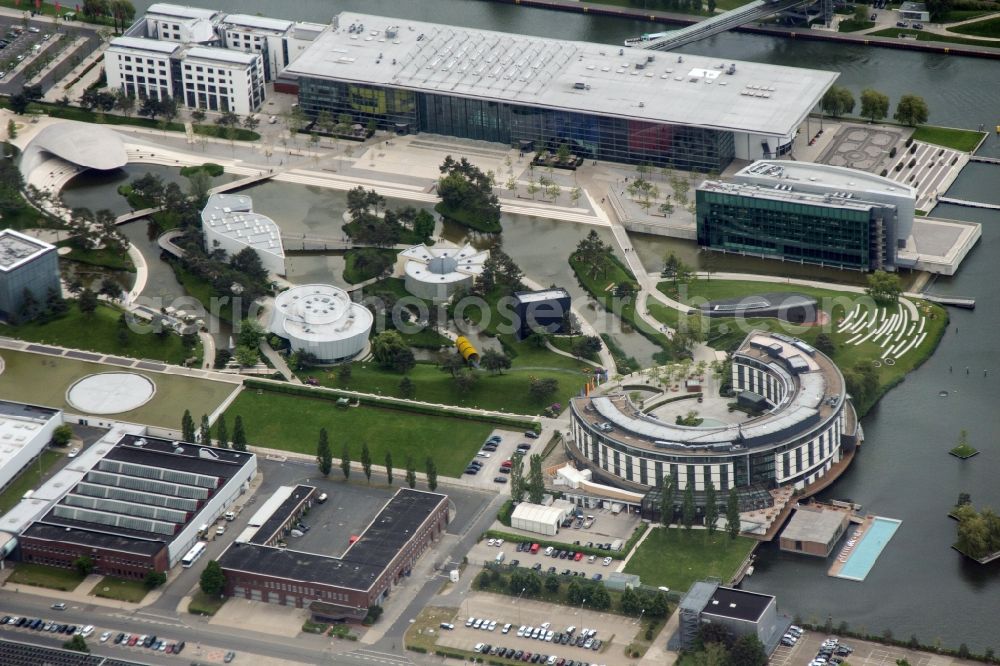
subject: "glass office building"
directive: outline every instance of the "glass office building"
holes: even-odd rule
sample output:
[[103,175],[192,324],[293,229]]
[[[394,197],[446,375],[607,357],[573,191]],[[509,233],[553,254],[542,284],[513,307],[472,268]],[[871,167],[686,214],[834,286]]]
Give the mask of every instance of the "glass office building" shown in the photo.
[[350,122],[366,125],[373,119],[380,129],[408,132],[424,132],[513,145],[531,145],[533,150],[544,149],[555,151],[564,143],[579,157],[635,164],[645,163],[688,170],[720,171],[734,159],[734,137],[733,132],[612,117],[588,113],[549,109],[511,103],[370,85],[303,76],[299,81],[299,102],[306,115],[314,119],[325,110],[335,122],[342,116],[350,116]]
[[709,181],[699,186],[696,195],[697,238],[699,245],[710,249],[855,270],[872,270],[894,267],[894,244],[890,240],[896,211],[893,206],[853,199],[790,192],[778,189],[765,189],[753,185],[725,184]]

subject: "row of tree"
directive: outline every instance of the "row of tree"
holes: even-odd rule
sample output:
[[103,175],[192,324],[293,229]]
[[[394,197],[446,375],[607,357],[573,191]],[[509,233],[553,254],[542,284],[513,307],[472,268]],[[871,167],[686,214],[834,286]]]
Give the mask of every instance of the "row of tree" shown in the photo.
[[[929,117],[929,109],[924,99],[918,95],[906,94],[899,99],[893,119],[905,125],[914,126],[926,123]],[[834,117],[838,117],[853,113],[856,103],[853,94],[845,87],[834,85],[824,95],[820,104],[824,113]],[[860,115],[873,121],[881,120],[887,117],[890,107],[889,96],[871,88],[865,88],[861,94],[861,104]]]
[[[697,511],[692,484],[687,484],[684,490],[679,512],[676,499],[677,491],[677,482],[670,473],[663,477],[660,486],[661,495],[660,516],[661,523],[665,526],[676,524],[679,513],[679,523],[687,530],[692,529],[697,517]],[[720,515],[720,508],[717,490],[710,480],[705,486],[704,511],[704,523],[709,534],[715,533]],[[738,495],[735,488],[730,488],[725,506],[726,530],[732,540],[740,533],[740,523]]]
[[[325,477],[329,476],[333,467],[333,454],[327,430],[323,427],[319,433],[316,457],[318,470]],[[367,443],[362,443],[359,461],[367,481],[371,482],[373,460]],[[425,461],[425,472],[428,489],[433,492],[437,487],[437,472],[436,463],[429,455]],[[352,461],[349,445],[345,440],[341,451],[340,468],[346,481],[350,478]],[[406,483],[409,488],[415,488],[417,479],[415,463],[412,455],[407,455],[404,473]],[[394,463],[391,451],[385,451],[384,466],[388,484],[392,485],[394,481]]]
[[[231,448],[238,451],[247,451],[248,442],[244,427],[243,421],[240,415],[235,416],[232,434],[229,433],[224,414],[220,414],[215,426],[215,445],[222,448]],[[182,434],[181,439],[186,442],[199,443],[208,446],[213,445],[213,437],[208,415],[202,415],[200,425],[197,427],[189,409],[184,411],[181,426]]]

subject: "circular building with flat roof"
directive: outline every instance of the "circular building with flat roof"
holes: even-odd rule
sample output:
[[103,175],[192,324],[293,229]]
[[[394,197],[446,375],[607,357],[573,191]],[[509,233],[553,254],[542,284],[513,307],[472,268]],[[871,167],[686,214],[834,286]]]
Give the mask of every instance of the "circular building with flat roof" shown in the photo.
[[288,339],[293,351],[305,351],[313,354],[322,362],[334,362],[352,358],[364,349],[373,323],[373,316],[367,308],[352,301],[346,291],[335,286],[322,284],[308,284],[294,287],[276,296],[269,329],[276,335]]
[[413,295],[427,300],[442,301],[448,300],[459,288],[469,289],[476,277],[482,273],[484,264],[490,252],[478,250],[469,243],[461,247],[445,242],[440,242],[432,247],[421,244],[400,252],[397,261],[397,273],[404,276],[406,290]]
[[155,395],[156,387],[153,381],[144,375],[132,372],[108,372],[89,375],[77,381],[68,388],[65,401],[73,408],[85,414],[98,415],[116,414],[130,411],[143,405]]

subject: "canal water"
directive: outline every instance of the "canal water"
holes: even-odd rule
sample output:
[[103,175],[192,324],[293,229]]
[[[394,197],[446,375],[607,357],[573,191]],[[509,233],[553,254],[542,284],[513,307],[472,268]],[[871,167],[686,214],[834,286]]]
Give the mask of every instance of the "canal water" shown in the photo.
[[[982,222],[984,235],[955,278],[936,280],[934,292],[975,297],[976,311],[952,311],[950,328],[934,356],[890,392],[863,422],[867,438],[854,464],[825,496],[854,500],[876,514],[902,519],[902,525],[864,583],[826,577],[827,562],[782,554],[770,546],[761,550],[755,573],[745,587],[778,595],[780,609],[809,621],[846,621],[853,629],[880,634],[887,628],[897,637],[917,636],[922,641],[956,647],[963,642],[976,651],[1000,646],[1000,562],[984,568],[967,562],[949,547],[955,538],[955,523],[945,516],[960,492],[970,492],[976,505],[1000,508],[1000,484],[996,484],[996,458],[1000,450],[993,434],[1000,429],[1000,365],[995,349],[1000,316],[993,289],[1000,281],[1000,265],[993,258],[1000,249],[1000,216],[994,211],[940,205],[933,215]],[[929,104],[932,123],[973,129],[1000,125],[1000,68],[995,61],[830,43],[728,33],[685,47],[683,51],[720,57],[840,71],[840,82],[858,95],[865,86],[887,92],[894,103],[903,93],[921,94]],[[619,44],[627,37],[658,29],[657,24],[524,8],[481,0],[304,0],[279,6],[260,0],[212,0],[212,8],[327,23],[337,11],[349,10],[535,35]],[[531,278],[567,286],[577,297],[582,296],[567,268],[564,256],[586,230],[566,223],[515,217],[505,221],[504,245]],[[1000,203],[1000,168],[971,163],[948,193],[954,197]],[[669,241],[635,238],[644,262],[652,268],[667,248],[692,253],[690,245],[674,245]],[[981,455],[961,462],[946,454],[964,427]],[[1000,142],[992,132],[979,154],[1000,156]],[[150,2],[143,0],[135,3],[140,13]],[[296,208],[307,205],[293,193]],[[283,195],[277,205],[292,204]],[[641,351],[642,338],[633,347]]]

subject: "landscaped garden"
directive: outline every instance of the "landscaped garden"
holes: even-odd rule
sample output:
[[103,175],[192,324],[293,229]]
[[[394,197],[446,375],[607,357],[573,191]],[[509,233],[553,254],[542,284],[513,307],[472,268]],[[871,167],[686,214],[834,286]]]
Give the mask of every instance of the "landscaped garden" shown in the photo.
[[718,577],[726,584],[758,542],[745,537],[732,538],[722,530],[710,533],[706,530],[656,527],[650,532],[626,565],[624,572],[638,575],[644,585],[668,587],[672,590],[683,593],[695,582],[709,577]]
[[142,359],[154,359],[181,366],[188,357],[201,357],[200,342],[188,348],[181,337],[169,331],[143,334],[134,332],[126,327],[122,327],[119,321],[122,311],[108,305],[98,304],[92,313],[81,313],[78,302],[68,302],[69,308],[66,313],[48,321],[36,321],[4,328],[4,335],[28,341]]
[[408,456],[412,455],[417,469],[422,470],[427,456],[435,460],[440,475],[458,477],[493,429],[490,423],[462,418],[382,408],[365,404],[355,407],[338,406],[335,401],[269,392],[244,391],[226,411],[226,421],[231,424],[237,415],[241,415],[250,444],[271,448],[315,455],[320,428],[326,428],[331,434],[331,445],[334,456],[339,458],[344,444],[348,443],[353,461],[359,459],[362,444],[367,442],[374,464],[382,465],[387,451],[391,451],[401,483],[403,467]]

